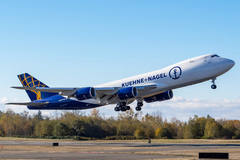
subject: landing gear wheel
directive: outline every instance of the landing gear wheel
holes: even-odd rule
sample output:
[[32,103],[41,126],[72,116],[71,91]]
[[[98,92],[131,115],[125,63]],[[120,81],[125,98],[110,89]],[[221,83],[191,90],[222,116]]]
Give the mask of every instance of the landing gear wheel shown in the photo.
[[143,103],[142,102],[138,102],[137,105],[137,107],[142,107],[143,105]]
[[217,86],[213,84],[214,85],[211,85],[212,90],[213,89],[216,89],[217,87]]
[[141,111],[143,105],[143,101],[142,98],[138,98],[137,101],[137,106],[136,109],[135,107],[136,111]]
[[216,78],[212,78],[212,82],[213,84],[211,86],[212,89],[216,89],[217,87],[215,83]]
[[120,112],[120,108],[119,107],[115,107],[114,110],[118,112],[119,110]]
[[126,107],[124,105],[121,109],[121,111],[126,111]]
[[138,106],[134,109],[136,109],[136,111],[141,111],[142,108]]
[[127,110],[130,110],[130,106],[126,106],[126,102],[120,102],[116,104],[118,105],[113,109],[116,111],[122,111],[123,112]]
[[118,107],[120,112],[121,110],[122,112],[122,108],[124,107],[120,106]]

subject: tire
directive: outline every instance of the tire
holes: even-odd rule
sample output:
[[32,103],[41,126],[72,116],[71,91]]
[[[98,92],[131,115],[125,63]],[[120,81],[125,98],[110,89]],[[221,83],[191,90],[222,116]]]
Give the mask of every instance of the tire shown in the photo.
[[212,90],[213,89],[216,89],[218,87],[215,85],[211,85]]
[[136,107],[136,109],[135,107],[136,111],[141,111],[141,107]]
[[143,105],[143,103],[139,102],[141,103],[137,103],[138,108],[139,107],[142,107]]

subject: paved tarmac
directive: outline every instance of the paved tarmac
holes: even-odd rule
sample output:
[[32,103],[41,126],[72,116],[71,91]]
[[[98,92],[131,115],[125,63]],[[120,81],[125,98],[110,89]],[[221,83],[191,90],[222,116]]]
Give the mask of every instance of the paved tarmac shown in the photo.
[[[194,146],[201,147],[201,146],[208,147],[220,147],[224,146],[231,147],[240,147],[240,144],[199,144],[188,143],[190,144],[182,143],[147,143],[147,139],[146,142],[146,143],[139,142],[139,143],[136,142],[132,143],[128,142],[120,143],[114,143],[110,142],[110,143],[95,142],[91,142],[85,141],[87,143],[84,143],[84,141],[77,142],[79,141],[65,142],[59,142],[59,146],[106,146],[125,147],[167,147],[171,146],[190,147]],[[0,141],[0,145],[29,145],[48,146],[52,146],[53,143],[51,142],[37,141]],[[55,140],[54,143],[56,143]]]
[[[40,151],[20,151],[14,150],[8,151],[0,150],[0,158],[9,159],[44,159],[59,160],[63,160],[70,159],[68,160],[79,159],[106,160],[122,160],[127,159],[131,160],[142,159],[157,159],[180,158],[189,158],[194,159],[191,156],[182,154],[175,155],[165,154],[163,153],[169,153],[169,151],[173,152],[182,150],[191,152],[191,150],[209,150],[222,148],[223,149],[236,148],[240,148],[240,144],[198,144],[164,143],[165,144],[159,143],[136,143],[138,142],[130,143],[119,143],[89,142],[83,143],[85,142],[60,142],[58,146],[73,146],[81,148],[85,147],[89,150],[82,150],[66,151],[60,150],[58,151],[56,147],[52,147],[52,142],[32,141],[0,141],[0,146],[40,146],[44,147],[45,146],[49,148],[49,150]],[[98,147],[98,150],[91,150],[91,148]],[[151,153],[161,153],[155,155]],[[120,148],[116,150],[117,146]],[[115,148],[114,150],[111,148]]]
[[151,159],[170,158],[176,158],[176,156],[168,156],[160,155],[162,156],[156,155],[148,155],[134,154],[114,153],[43,153],[35,153],[17,154],[5,153],[0,155],[5,159],[42,159],[61,160],[74,160],[78,159],[89,160],[137,160]]

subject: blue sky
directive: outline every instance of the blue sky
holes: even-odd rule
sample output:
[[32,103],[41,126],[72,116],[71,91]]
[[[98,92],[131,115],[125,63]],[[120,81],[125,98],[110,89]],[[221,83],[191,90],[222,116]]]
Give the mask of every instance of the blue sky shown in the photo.
[[[143,113],[151,113],[158,110],[168,119],[175,117],[181,120],[185,120],[194,115],[205,116],[209,114],[216,118],[239,119],[240,107],[239,83],[240,77],[239,71],[240,31],[240,1],[223,1],[219,0],[205,1],[170,1],[143,1],[139,0],[125,1],[96,1],[65,1],[61,0],[49,1],[16,1],[0,1],[0,52],[1,58],[0,69],[1,74],[0,111],[10,108],[18,113],[28,108],[17,106],[4,106],[4,102],[15,101],[29,101],[24,91],[14,90],[9,87],[21,85],[16,76],[21,73],[27,72],[52,87],[76,87],[91,86],[159,69],[188,58],[211,53],[215,53],[234,60],[236,64],[233,69],[218,78],[216,82],[218,86],[217,90],[210,90],[210,81],[184,88],[174,90],[175,100],[160,103],[146,104],[143,109]],[[107,116],[117,115],[113,110],[114,106],[100,107],[101,113]],[[51,114],[46,110],[43,114]]]

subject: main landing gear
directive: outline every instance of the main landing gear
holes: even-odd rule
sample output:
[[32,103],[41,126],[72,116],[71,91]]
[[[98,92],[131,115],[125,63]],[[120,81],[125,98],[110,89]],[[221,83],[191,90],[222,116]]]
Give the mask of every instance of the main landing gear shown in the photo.
[[141,111],[141,106],[142,108],[143,104],[142,100],[138,100],[137,102],[137,106],[136,109],[135,107],[136,111]]
[[123,111],[130,110],[130,106],[126,106],[126,102],[121,102],[118,104],[117,105],[114,109],[116,111]]
[[[119,111],[125,111],[130,110],[130,106],[126,106],[126,102],[122,102],[118,103],[116,107],[113,109],[118,112]],[[135,107],[136,111],[141,111],[143,105],[143,101],[141,100],[137,100],[137,106],[136,109]]]
[[216,89],[217,87],[217,85],[215,83],[216,78],[213,78],[212,81],[213,84],[211,86],[212,89]]

